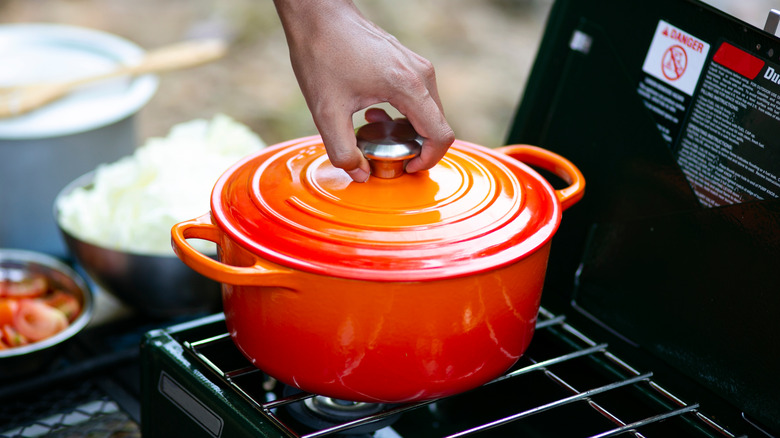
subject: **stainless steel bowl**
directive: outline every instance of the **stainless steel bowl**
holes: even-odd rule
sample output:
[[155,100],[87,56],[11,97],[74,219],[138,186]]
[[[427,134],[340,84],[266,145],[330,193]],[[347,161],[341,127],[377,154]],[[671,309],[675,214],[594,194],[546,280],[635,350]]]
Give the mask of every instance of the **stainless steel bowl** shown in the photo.
[[82,309],[80,315],[64,330],[49,338],[23,346],[15,347],[0,351],[0,377],[7,378],[28,374],[38,371],[51,362],[60,351],[61,346],[68,340],[81,331],[89,322],[93,313],[93,293],[83,278],[66,264],[55,258],[41,253],[23,250],[9,249],[0,249],[0,270],[7,271],[14,271],[22,277],[33,274],[39,274],[43,275],[59,288],[73,295],[79,300]]
[[56,197],[54,205],[55,220],[69,250],[77,262],[98,286],[142,314],[156,318],[170,318],[178,316],[217,311],[221,310],[221,296],[219,283],[196,272],[187,266],[175,255],[166,256],[138,254],[107,248],[84,240],[64,229],[60,223],[57,207],[61,198],[66,196],[78,187],[87,187],[93,182],[94,172],[90,172],[71,182]]

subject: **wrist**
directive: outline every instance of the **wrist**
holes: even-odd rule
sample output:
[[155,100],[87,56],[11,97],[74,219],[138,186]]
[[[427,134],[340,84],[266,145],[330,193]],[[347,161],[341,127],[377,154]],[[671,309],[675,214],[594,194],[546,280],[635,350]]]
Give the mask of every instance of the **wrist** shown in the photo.
[[275,7],[285,29],[300,27],[304,27],[308,24],[312,24],[327,17],[331,17],[335,14],[342,14],[350,10],[355,11],[357,10],[352,0],[274,0]]

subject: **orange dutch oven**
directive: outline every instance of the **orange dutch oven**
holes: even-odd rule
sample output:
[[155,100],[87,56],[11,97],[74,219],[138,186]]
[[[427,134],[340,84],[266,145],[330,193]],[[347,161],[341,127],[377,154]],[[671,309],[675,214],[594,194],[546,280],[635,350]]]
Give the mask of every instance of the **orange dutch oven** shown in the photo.
[[[172,231],[173,248],[183,261],[198,272],[222,283],[223,305],[229,333],[241,352],[256,366],[274,378],[305,391],[344,400],[395,403],[427,400],[466,391],[496,378],[514,365],[527,347],[533,335],[552,238],[560,224],[561,212],[582,198],[585,182],[579,170],[565,158],[535,146],[517,145],[494,149],[456,140],[442,160],[429,171],[403,174],[403,163],[419,150],[419,141],[399,122],[377,122],[358,129],[358,142],[373,165],[371,178],[365,183],[354,183],[345,172],[330,165],[320,136],[302,138],[275,145],[243,159],[223,174],[213,189],[210,213],[175,225]],[[217,261],[195,250],[186,239],[205,239],[219,244]],[[568,186],[557,191],[529,165],[549,170],[568,182]]]

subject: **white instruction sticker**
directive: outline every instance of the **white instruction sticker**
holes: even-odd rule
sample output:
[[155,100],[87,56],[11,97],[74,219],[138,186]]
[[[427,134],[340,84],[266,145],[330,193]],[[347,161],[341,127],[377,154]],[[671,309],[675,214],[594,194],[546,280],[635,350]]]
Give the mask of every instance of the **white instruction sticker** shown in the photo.
[[664,21],[660,20],[643,65],[644,72],[668,84],[692,97],[711,45],[698,38]]

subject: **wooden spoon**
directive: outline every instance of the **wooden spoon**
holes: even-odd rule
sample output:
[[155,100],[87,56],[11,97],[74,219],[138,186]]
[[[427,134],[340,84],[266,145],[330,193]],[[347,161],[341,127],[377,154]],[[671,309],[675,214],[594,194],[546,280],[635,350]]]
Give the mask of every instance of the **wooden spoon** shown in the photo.
[[168,71],[195,66],[216,60],[225,54],[227,46],[223,41],[210,39],[183,42],[150,51],[136,64],[123,66],[109,72],[72,80],[57,82],[48,82],[5,87],[0,87],[0,118],[13,117],[33,110],[65,96],[80,86],[94,82],[126,75],[137,75],[149,73]]

